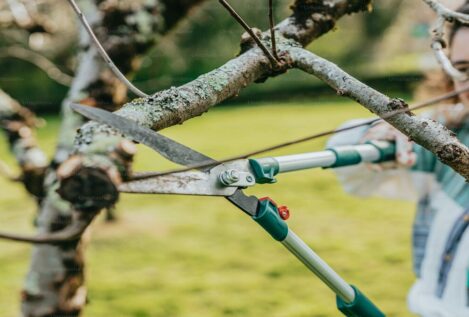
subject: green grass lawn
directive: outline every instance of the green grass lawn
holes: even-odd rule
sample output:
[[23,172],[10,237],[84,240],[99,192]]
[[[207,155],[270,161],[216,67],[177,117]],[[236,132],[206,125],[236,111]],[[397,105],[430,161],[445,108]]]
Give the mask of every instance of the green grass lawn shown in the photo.
[[[340,316],[335,307],[335,296],[280,245],[274,242],[251,220],[222,198],[164,196],[123,195],[118,206],[118,223],[105,223],[101,217],[95,221],[87,254],[88,266],[89,304],[84,315],[88,317],[121,316],[146,317],[173,317],[180,316],[201,317],[214,316],[273,317]],[[410,259],[410,230],[413,213],[413,204],[379,199],[359,199],[345,194],[331,170],[308,170],[279,176],[277,184],[259,186],[248,191],[261,196],[270,196],[278,202],[289,206],[292,214],[288,225],[348,281],[358,286],[390,316],[411,316],[406,309],[406,293],[413,280]],[[315,104],[298,102],[277,104],[248,104],[242,107],[216,109],[183,125],[167,129],[163,133],[209,155],[220,158],[335,127],[347,119],[368,116],[369,112],[352,103],[324,102]],[[31,251],[31,246],[0,241],[0,316],[17,316],[21,288]],[[35,206],[19,185],[0,180],[0,230],[31,232]],[[172,166],[150,150],[142,147],[136,159],[136,170],[164,169]],[[39,131],[40,143],[51,153],[58,124],[57,118],[48,118],[49,125]],[[319,150],[324,147],[325,138],[273,153],[280,154]],[[13,164],[3,140],[0,146],[0,157]]]

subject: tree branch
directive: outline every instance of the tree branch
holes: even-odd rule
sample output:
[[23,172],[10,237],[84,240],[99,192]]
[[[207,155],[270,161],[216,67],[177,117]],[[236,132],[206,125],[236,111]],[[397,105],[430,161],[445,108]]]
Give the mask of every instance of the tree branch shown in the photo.
[[17,102],[0,89],[0,128],[6,133],[10,148],[18,163],[22,171],[21,180],[28,192],[40,199],[44,196],[43,182],[46,169],[48,165],[47,157],[37,144],[33,131],[37,123],[37,121],[33,113],[27,109],[23,107]]
[[435,11],[438,16],[432,31],[432,48],[437,60],[445,72],[453,79],[459,81],[464,81],[468,79],[468,75],[460,71],[452,65],[452,63],[444,51],[446,46],[445,33],[445,26],[447,22],[452,23],[458,21],[463,24],[469,25],[469,15],[464,14],[452,11],[444,6],[436,0],[423,0],[429,7]]
[[460,23],[467,24],[469,25],[469,17],[468,15],[451,10],[446,7],[437,0],[423,0],[427,5],[441,17],[450,22],[459,21]]
[[0,239],[12,241],[29,243],[36,244],[61,244],[69,242],[78,241],[84,232],[93,220],[95,216],[94,214],[75,213],[72,220],[70,225],[66,227],[62,230],[56,232],[46,233],[41,233],[37,235],[33,236],[19,235],[20,234],[0,232]]
[[274,6],[273,4],[273,0],[268,0],[269,8],[269,17],[270,35],[271,39],[272,53],[276,60],[278,61],[279,59],[277,52],[277,48],[275,34],[275,25],[273,13]]
[[242,26],[263,52],[269,60],[271,64],[274,68],[280,67],[279,62],[279,61],[268,49],[254,32],[253,30],[244,20],[234,9],[229,3],[224,0],[219,0],[219,1],[227,10],[238,23]]
[[119,69],[114,63],[107,53],[94,33],[84,14],[83,14],[78,6],[74,0],[68,0],[68,1],[79,18],[84,28],[88,34],[93,43],[96,47],[99,53],[112,71],[127,87],[131,91],[135,94],[140,97],[147,97],[148,95],[143,92],[133,85]]
[[[408,108],[407,104],[403,100],[397,99],[392,99],[369,87],[351,76],[332,63],[305,50],[297,48],[291,48],[290,53],[296,67],[319,78],[336,90],[339,95],[347,96],[358,102],[372,112],[382,117],[386,117],[386,114],[400,108]],[[415,116],[410,113],[398,114],[389,118],[385,118],[385,120],[411,139],[436,155],[439,160],[451,167],[469,181],[469,149],[456,138],[455,134],[442,125],[432,120]]]
[[72,81],[72,77],[67,74],[63,73],[54,63],[42,55],[31,50],[29,50],[19,46],[11,46],[0,50],[0,57],[11,57],[19,59],[33,64],[43,71],[53,80],[62,85],[66,86],[70,86]]

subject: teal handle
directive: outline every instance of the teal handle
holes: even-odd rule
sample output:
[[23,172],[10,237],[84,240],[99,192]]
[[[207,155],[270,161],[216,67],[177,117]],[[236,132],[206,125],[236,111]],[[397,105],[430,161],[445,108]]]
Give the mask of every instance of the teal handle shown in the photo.
[[365,144],[369,144],[374,146],[378,150],[380,154],[380,158],[373,163],[376,163],[390,161],[391,161],[395,160],[396,154],[396,145],[394,142],[378,141],[369,141]]
[[[336,157],[336,162],[328,168],[334,168],[347,166],[359,164],[362,160],[360,153],[354,147],[350,147],[341,147],[331,148],[327,149],[334,153]],[[383,141],[369,141],[365,143],[375,147],[379,152],[379,158],[372,163],[378,163],[395,160],[396,147],[395,143]]]
[[337,297],[337,307],[345,316],[350,317],[385,317],[385,314],[383,313],[362,293],[356,287],[351,285],[355,292],[355,298],[352,303],[348,303],[344,302],[341,298]]
[[265,229],[275,240],[279,241],[283,241],[287,237],[288,233],[288,226],[286,223],[279,215],[277,206],[270,200],[259,200],[259,208],[256,215],[252,217],[255,221]]
[[270,162],[262,164],[257,160],[250,158],[249,163],[253,171],[257,184],[271,184],[277,182],[275,178],[279,171],[279,165],[277,161],[273,160]]
[[334,164],[326,168],[334,168],[347,166],[359,164],[362,160],[362,158],[359,152],[353,147],[338,147],[336,148],[329,148],[328,150],[332,151],[335,155],[336,156],[336,160]]

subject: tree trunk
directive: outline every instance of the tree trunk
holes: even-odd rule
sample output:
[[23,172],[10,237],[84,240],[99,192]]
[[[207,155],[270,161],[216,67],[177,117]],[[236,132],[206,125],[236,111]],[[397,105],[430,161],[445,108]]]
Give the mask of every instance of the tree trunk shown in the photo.
[[[125,102],[127,89],[109,70],[96,49],[84,33],[80,44],[83,49],[77,71],[68,95],[62,106],[62,121],[56,153],[46,181],[47,195],[40,207],[38,226],[38,233],[59,231],[71,223],[74,211],[69,203],[61,199],[56,193],[56,168],[68,158],[73,148],[72,144],[76,131],[84,122],[82,117],[72,112],[68,105],[73,101],[114,110]],[[22,295],[22,312],[25,317],[65,316],[78,316],[86,303],[86,290],[84,273],[85,263],[84,259],[85,239],[56,246],[48,245],[36,245],[33,250],[31,264]],[[140,35],[139,41],[133,39],[136,35],[132,25],[124,25],[124,19],[137,14],[142,7],[140,2],[137,10],[129,7],[129,2],[122,1],[115,3],[108,1],[81,1],[80,4],[93,27],[111,57],[124,74],[130,74],[137,69],[138,50],[142,52],[151,46],[160,21],[158,5],[146,10],[149,25],[143,25],[150,33]],[[117,39],[107,32],[124,28],[127,33]],[[112,15],[122,14],[121,19],[111,19]]]
[[[49,233],[59,231],[71,223],[74,216],[81,213],[86,213],[87,217],[94,217],[104,206],[95,202],[100,200],[103,195],[115,189],[112,182],[109,190],[102,181],[105,178],[117,182],[120,176],[118,170],[123,173],[129,169],[134,151],[128,141],[122,140],[114,151],[107,152],[99,161],[91,163],[94,167],[96,163],[100,168],[83,176],[82,183],[87,183],[85,192],[94,194],[92,203],[77,209],[57,195],[56,191],[58,187],[57,177],[73,173],[75,165],[79,160],[69,159],[73,149],[73,142],[76,131],[83,123],[83,118],[72,111],[68,105],[72,102],[78,102],[92,106],[115,110],[125,102],[128,88],[120,82],[108,68],[87,36],[83,34],[81,44],[83,50],[77,71],[68,95],[62,106],[62,123],[56,152],[45,182],[46,197],[40,207],[38,226],[38,233]],[[86,243],[83,237],[79,241],[56,245],[34,245],[31,263],[22,294],[22,313],[24,317],[79,316],[86,303],[85,269],[84,252]],[[157,34],[165,33],[167,28],[164,24],[163,8],[158,1],[153,1],[150,6],[146,0],[122,0],[118,1],[82,0],[79,4],[107,52],[120,70],[126,75],[130,75],[138,69],[140,57],[155,43]],[[190,7],[202,1],[186,1],[186,9],[176,14],[177,20],[182,18]],[[114,30],[119,30],[119,36],[113,35]],[[116,201],[111,196],[110,201]]]

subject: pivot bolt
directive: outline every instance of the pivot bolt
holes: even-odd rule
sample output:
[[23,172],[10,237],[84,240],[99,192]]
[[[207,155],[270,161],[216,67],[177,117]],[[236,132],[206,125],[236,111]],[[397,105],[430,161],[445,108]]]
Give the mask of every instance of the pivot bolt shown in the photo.
[[226,186],[228,186],[239,181],[240,177],[239,172],[236,170],[233,169],[225,171],[219,175],[219,179],[222,184]]

